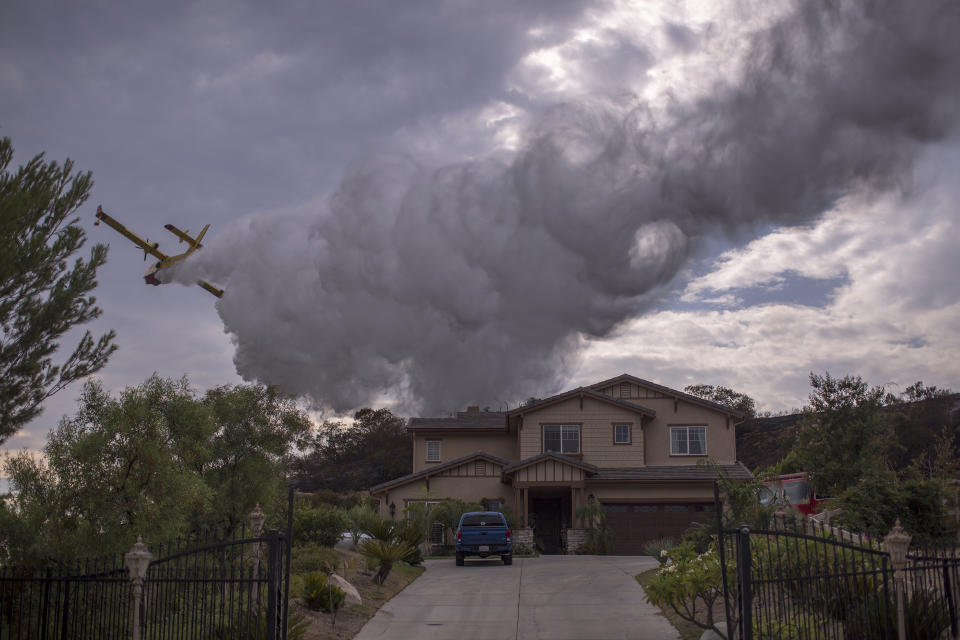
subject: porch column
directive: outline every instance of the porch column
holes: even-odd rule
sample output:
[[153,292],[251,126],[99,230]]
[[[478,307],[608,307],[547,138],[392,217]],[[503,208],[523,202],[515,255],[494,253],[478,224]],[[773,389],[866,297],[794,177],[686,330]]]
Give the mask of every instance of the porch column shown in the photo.
[[571,528],[580,528],[578,519],[576,516],[576,512],[578,507],[577,500],[577,492],[578,494],[577,487],[571,486],[571,522]]
[[529,527],[528,522],[529,492],[529,488],[523,488],[521,490],[523,497],[523,524],[524,528]]

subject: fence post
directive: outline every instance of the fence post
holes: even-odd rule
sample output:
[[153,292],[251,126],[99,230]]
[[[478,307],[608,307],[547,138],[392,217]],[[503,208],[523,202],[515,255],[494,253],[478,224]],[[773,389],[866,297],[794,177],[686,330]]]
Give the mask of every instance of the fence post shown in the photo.
[[[250,585],[250,593],[251,597],[259,606],[259,571],[261,555],[261,544],[258,540],[251,548],[246,550],[249,561],[252,567],[253,580]],[[266,517],[258,502],[248,516],[251,532],[253,538],[261,538],[263,527]]]
[[125,562],[130,576],[133,601],[133,626],[131,632],[131,640],[139,640],[141,622],[141,611],[140,604],[147,572],[152,555],[148,550],[139,535],[137,541],[130,552],[125,553]]
[[268,538],[268,600],[267,623],[267,640],[280,640],[277,633],[278,627],[278,618],[277,614],[280,552],[280,543],[279,532],[275,529],[269,531]]
[[733,629],[733,624],[730,605],[729,589],[727,577],[727,565],[725,555],[725,547],[724,532],[721,509],[722,509],[719,491],[719,483],[715,480],[713,484],[714,496],[714,507],[715,511],[718,536],[717,541],[717,546],[721,569],[721,579],[723,591],[724,603],[724,612],[726,621],[727,635],[732,639]]
[[[740,613],[741,635],[741,640],[752,640],[752,590],[750,581],[751,563],[750,538],[750,528],[744,524],[739,530],[737,535],[738,541],[737,567],[741,591]],[[733,636],[728,625],[728,635]]]
[[779,531],[786,531],[786,521],[787,513],[786,508],[782,505],[779,504],[773,516],[774,520],[774,530]]
[[52,568],[48,566],[45,571],[45,575],[43,595],[43,601],[41,611],[41,617],[40,621],[41,627],[41,635],[40,637],[46,640],[47,636],[47,632],[49,611],[49,597],[52,569]]
[[906,566],[906,556],[912,538],[902,527],[898,517],[894,526],[884,539],[884,547],[890,555],[894,571],[894,583],[898,624],[898,640],[907,640],[906,629],[905,602],[905,579],[904,570]]
[[946,554],[944,554],[944,564],[943,571],[944,591],[945,597],[948,603],[948,607],[950,620],[951,638],[955,639],[960,637],[960,630],[958,627],[957,613],[953,597],[953,590],[950,578],[950,567],[947,561]]

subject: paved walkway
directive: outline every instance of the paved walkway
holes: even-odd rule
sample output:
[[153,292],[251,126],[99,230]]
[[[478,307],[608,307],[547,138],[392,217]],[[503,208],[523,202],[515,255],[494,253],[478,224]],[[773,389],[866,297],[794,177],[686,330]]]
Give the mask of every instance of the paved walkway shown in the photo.
[[515,559],[513,566],[505,566],[498,560],[468,559],[465,567],[456,567],[453,558],[425,561],[427,571],[383,607],[362,629],[355,640],[509,640],[640,640],[651,639],[679,640],[679,635],[655,607],[646,602],[643,590],[633,576],[657,564],[649,557],[576,556],[543,556],[539,558]]

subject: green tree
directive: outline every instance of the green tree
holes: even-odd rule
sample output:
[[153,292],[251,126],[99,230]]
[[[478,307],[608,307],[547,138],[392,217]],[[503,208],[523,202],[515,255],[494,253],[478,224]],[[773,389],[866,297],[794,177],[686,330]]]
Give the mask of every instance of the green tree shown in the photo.
[[742,412],[746,417],[751,418],[756,416],[756,404],[753,398],[747,395],[726,387],[701,384],[684,386],[684,391],[691,395],[723,405]]
[[87,200],[93,183],[91,173],[73,173],[73,163],[68,159],[62,164],[44,161],[43,154],[38,155],[14,172],[7,170],[14,154],[11,139],[4,137],[0,139],[0,330],[0,444],[39,414],[42,402],[74,381],[101,369],[115,349],[112,330],[95,340],[87,330],[70,355],[58,366],[52,359],[65,332],[102,314],[90,292],[96,287],[96,269],[106,262],[107,246],[100,244],[93,246],[88,261],[78,257],[69,265],[70,257],[84,245],[86,236],[77,218],[67,218]]
[[809,397],[810,405],[803,410],[802,424],[794,450],[800,463],[806,471],[811,472],[816,491],[822,495],[836,495],[856,483],[868,469],[881,468],[885,466],[893,446],[892,432],[888,414],[883,408],[884,392],[883,387],[870,387],[858,376],[833,377],[827,372],[823,377],[810,373],[812,391]]
[[153,376],[139,387],[127,388],[114,400],[97,381],[84,385],[77,414],[72,418],[64,417],[44,448],[42,459],[22,453],[7,460],[5,468],[15,494],[9,510],[4,514],[0,535],[12,558],[19,562],[42,562],[64,559],[76,554],[96,554],[116,552],[131,544],[139,533],[157,541],[178,535],[190,514],[203,512],[210,501],[209,491],[191,468],[206,454],[202,448],[214,429],[208,413],[195,402],[185,379],[172,381]]
[[41,457],[23,453],[7,458],[3,466],[15,495],[0,507],[0,546],[15,563],[31,563],[110,553],[127,549],[139,533],[149,543],[160,542],[204,525],[234,529],[258,501],[268,513],[278,513],[285,458],[308,424],[305,414],[267,388],[245,386],[217,388],[198,399],[185,378],[175,381],[153,376],[140,386],[127,388],[115,399],[96,381],[85,384],[76,416],[63,419],[51,435]]
[[284,477],[294,447],[302,445],[310,430],[311,424],[305,413],[298,408],[294,400],[279,393],[275,388],[253,385],[220,386],[208,391],[201,404],[210,412],[216,430],[204,444],[206,455],[199,470],[205,485],[211,490],[212,501],[205,519],[231,532],[247,521],[247,515],[258,502],[267,513],[279,514],[282,506],[278,501],[278,482]]
[[375,410],[367,408],[355,412],[351,426],[339,421],[326,421],[309,444],[306,454],[297,461],[296,465],[301,487],[308,489],[330,489],[338,492],[363,490],[379,483],[411,473],[412,468],[411,449],[413,440],[406,429],[404,420],[385,409]]

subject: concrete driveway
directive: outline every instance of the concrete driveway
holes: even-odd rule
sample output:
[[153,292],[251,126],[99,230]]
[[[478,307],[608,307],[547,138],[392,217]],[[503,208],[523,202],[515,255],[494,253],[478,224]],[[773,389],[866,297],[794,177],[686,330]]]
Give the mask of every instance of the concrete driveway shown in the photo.
[[657,564],[649,557],[574,556],[543,556],[539,558],[515,559],[513,566],[505,566],[498,560],[468,559],[465,567],[456,567],[453,558],[425,561],[427,571],[383,607],[361,630],[355,640],[426,640],[431,639],[536,640],[679,639],[679,635],[657,609],[646,602],[643,590],[633,576]]

